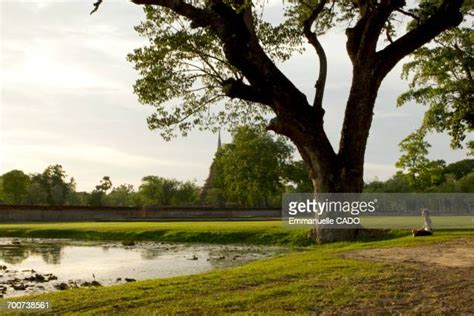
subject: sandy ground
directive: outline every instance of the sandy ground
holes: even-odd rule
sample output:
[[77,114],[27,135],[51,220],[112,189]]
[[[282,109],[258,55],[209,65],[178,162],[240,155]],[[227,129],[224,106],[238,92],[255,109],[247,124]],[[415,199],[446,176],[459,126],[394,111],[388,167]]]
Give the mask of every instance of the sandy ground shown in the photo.
[[[428,246],[419,247],[371,249],[347,252],[342,255],[347,258],[381,262],[390,267],[392,272],[394,268],[396,273],[388,273],[376,280],[371,280],[364,284],[357,285],[361,290],[374,291],[374,299],[369,302],[352,302],[341,313],[350,312],[350,314],[379,315],[392,314],[399,315],[474,315],[474,238],[466,238],[453,241],[439,243]],[[395,297],[383,293],[398,293]],[[388,288],[392,290],[386,292]]]
[[379,261],[392,263],[396,262],[401,263],[419,263],[425,266],[432,265],[437,265],[445,267],[449,267],[474,268],[474,238],[468,239],[460,239],[455,241],[440,243],[428,246],[420,247],[384,248],[363,250],[346,253],[345,256],[353,258],[375,261]]

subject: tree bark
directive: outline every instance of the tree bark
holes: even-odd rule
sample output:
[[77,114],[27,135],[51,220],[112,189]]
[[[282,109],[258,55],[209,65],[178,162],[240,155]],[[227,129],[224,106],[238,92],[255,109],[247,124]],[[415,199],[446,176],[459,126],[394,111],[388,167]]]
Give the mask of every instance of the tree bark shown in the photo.
[[[307,127],[288,131],[289,128],[276,131],[287,135],[296,145],[303,159],[309,168],[315,194],[320,193],[362,193],[364,183],[363,179],[365,151],[372,120],[374,106],[381,81],[372,71],[372,61],[368,60],[362,64],[356,63],[353,68],[353,78],[350,92],[347,103],[341,135],[339,151],[335,153],[326,138],[314,134],[317,129],[310,119],[306,121]],[[358,229],[340,229],[317,227],[309,235],[318,242],[322,243],[345,240],[352,240],[357,237]],[[326,150],[326,155],[320,154]],[[309,135],[308,130],[314,132]]]

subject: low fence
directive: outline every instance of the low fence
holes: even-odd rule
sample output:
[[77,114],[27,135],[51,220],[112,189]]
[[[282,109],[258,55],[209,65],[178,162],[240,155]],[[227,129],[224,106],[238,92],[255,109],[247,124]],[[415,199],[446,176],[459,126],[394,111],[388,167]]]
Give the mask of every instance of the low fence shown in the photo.
[[281,220],[281,208],[222,208],[200,207],[101,207],[75,206],[40,206],[18,205],[0,205],[0,222],[21,222],[30,221],[53,222],[100,221],[202,221],[237,220]]

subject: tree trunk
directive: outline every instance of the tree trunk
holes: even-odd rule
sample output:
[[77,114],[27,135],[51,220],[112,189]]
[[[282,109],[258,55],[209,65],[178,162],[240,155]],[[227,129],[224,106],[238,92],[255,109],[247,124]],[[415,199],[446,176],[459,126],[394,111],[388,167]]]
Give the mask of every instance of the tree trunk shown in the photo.
[[[325,192],[326,193],[358,193],[362,191],[360,186],[357,184],[361,181],[363,170],[362,165],[360,168],[360,179],[353,179],[353,181],[346,181],[341,175],[341,170],[344,168],[339,168],[335,171],[330,170],[319,174],[315,176],[313,172],[311,177],[312,179],[315,197],[319,193]],[[358,234],[359,230],[358,228],[351,229],[343,228],[331,228],[318,225],[310,231],[309,238],[318,243],[326,243],[340,241],[351,241],[355,240]],[[323,181],[319,178],[326,178],[331,180]],[[326,218],[326,215],[322,216]]]
[[[380,82],[374,78],[372,73],[366,70],[370,68],[366,65],[362,68],[355,67],[351,90],[348,98],[344,122],[342,130],[339,151],[334,157],[317,155],[317,151],[321,151],[320,144],[316,143],[311,146],[297,146],[306,163],[310,168],[310,176],[313,183],[314,193],[361,193],[363,189],[364,158],[367,141],[372,120],[373,110]],[[336,229],[319,226],[311,231],[311,238],[320,243],[355,240],[360,229]]]

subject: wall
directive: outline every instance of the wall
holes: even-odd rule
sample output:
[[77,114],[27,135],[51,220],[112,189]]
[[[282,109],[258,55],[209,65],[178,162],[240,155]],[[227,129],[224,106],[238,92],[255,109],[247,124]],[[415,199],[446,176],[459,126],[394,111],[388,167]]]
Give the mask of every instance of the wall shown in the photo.
[[276,220],[281,218],[281,210],[276,208],[272,209],[258,209],[224,208],[188,207],[146,207],[142,208],[124,207],[93,207],[71,206],[36,206],[0,205],[0,222],[16,222],[33,221],[56,222],[91,221],[172,221],[179,220],[183,221],[202,220]]

